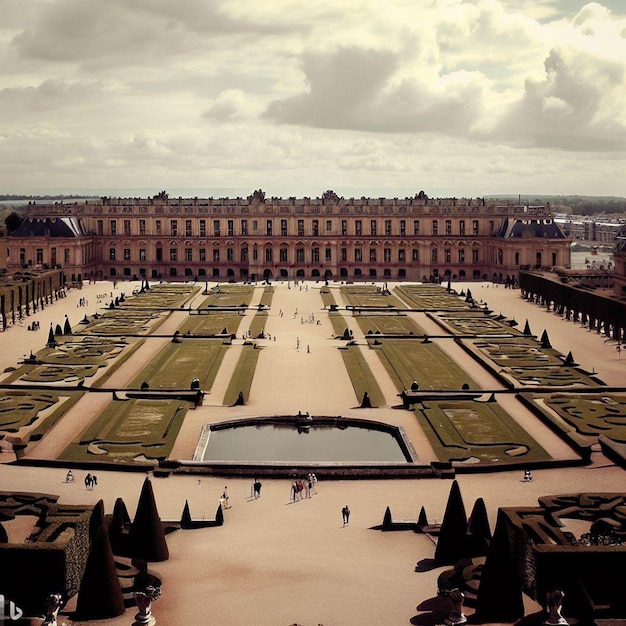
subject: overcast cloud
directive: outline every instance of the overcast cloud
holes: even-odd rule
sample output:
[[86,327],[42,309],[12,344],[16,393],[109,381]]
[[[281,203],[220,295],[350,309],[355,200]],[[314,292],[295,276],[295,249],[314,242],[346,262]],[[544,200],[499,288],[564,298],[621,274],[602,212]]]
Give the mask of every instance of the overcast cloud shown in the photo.
[[475,196],[494,193],[626,195],[626,3],[622,0],[587,3],[575,0],[309,0],[215,0],[0,0],[0,193],[27,193],[81,190],[106,193],[132,189],[179,192],[230,188],[242,195],[260,187],[272,195],[319,195],[329,187],[344,195],[411,195],[422,189],[431,195]]

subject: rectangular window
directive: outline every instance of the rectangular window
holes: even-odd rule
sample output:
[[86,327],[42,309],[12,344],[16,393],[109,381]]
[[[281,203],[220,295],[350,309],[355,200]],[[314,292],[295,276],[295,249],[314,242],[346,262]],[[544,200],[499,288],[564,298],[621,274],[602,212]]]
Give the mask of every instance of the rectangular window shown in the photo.
[[139,249],[139,260],[142,261],[146,261],[146,249]]
[[384,254],[383,259],[385,263],[391,262],[391,249],[389,248],[384,248],[383,253],[384,251]]
[[419,250],[417,249],[413,249],[412,252],[412,259],[414,262],[418,262],[419,260]]
[[241,222],[241,234],[244,235],[248,235],[248,220],[246,219],[242,219]]
[[227,249],[227,261],[233,262],[234,260],[234,248],[230,247],[228,248]]
[[377,221],[375,220],[370,220],[370,233],[372,236],[376,236],[377,234]]
[[296,251],[296,262],[299,263],[304,263],[305,261],[305,252],[304,248],[297,248]]
[[346,262],[347,260],[347,248],[341,248],[341,260],[342,262]]
[[234,220],[227,220],[227,232],[229,237],[233,237],[235,234],[234,224]]
[[325,248],[325,260],[327,261],[331,261],[332,259],[332,251],[330,247],[326,247],[328,248]]
[[193,235],[192,225],[192,221],[191,219],[187,219],[186,221],[185,219],[185,236],[188,237],[192,237]]
[[444,252],[445,263],[450,263],[451,261],[451,250],[449,249],[445,249]]
[[202,237],[206,237],[207,235],[206,221],[205,219],[201,219],[200,221],[199,219],[199,236]]
[[288,249],[286,248],[281,248],[279,251],[279,258],[281,263],[287,263],[288,261]]
[[438,235],[438,220],[432,220],[432,235]]
[[221,236],[220,220],[214,220],[213,223],[213,235],[217,237]]
[[341,235],[343,236],[347,236],[348,233],[347,220],[341,220]]
[[117,235],[117,220],[110,220],[110,234],[113,236]]
[[472,262],[474,263],[478,263],[479,261],[479,250],[477,249],[473,249],[472,252]]
[[370,248],[369,253],[369,261],[372,262],[376,262],[377,260],[377,252],[376,248]]
[[288,234],[288,229],[287,220],[285,219],[281,219],[280,226],[280,232],[281,236],[287,236]]
[[271,247],[267,247],[266,249],[265,247],[265,262],[268,263],[272,263],[273,259],[273,251]]
[[357,262],[361,262],[362,260],[362,252],[361,248],[355,248],[354,251],[354,261]]
[[111,261],[115,261],[116,259],[116,248],[112,247],[109,250],[109,260]]
[[356,220],[355,223],[355,232],[356,236],[362,236],[362,221],[360,220]]
[[177,249],[178,248],[170,248],[169,253],[169,259],[171,262],[175,262],[178,260]]
[[312,262],[315,263],[319,263],[319,247],[316,247],[312,248]]
[[541,267],[542,263],[542,254],[541,252],[537,252],[536,255],[536,265],[537,267]]
[[241,261],[244,262],[248,262],[248,255],[249,255],[247,246],[241,249]]
[[300,238],[304,236],[304,220],[302,219],[298,219],[297,222],[297,234]]
[[173,219],[171,220],[170,221],[170,232],[171,236],[178,236],[178,225],[177,220]]
[[413,223],[413,232],[414,236],[419,236],[420,232],[420,224],[419,220],[414,220]]
[[131,250],[128,248],[124,248],[123,253],[123,257],[125,261],[130,261],[131,259]]
[[139,235],[141,236],[145,236],[146,234],[146,220],[144,219],[140,219],[139,222]]
[[446,221],[445,219],[445,234],[448,236],[452,235],[452,224],[451,220],[447,219]]
[[155,225],[155,231],[157,235],[162,235],[162,224],[161,220],[156,220]]
[[185,248],[185,260],[186,262],[190,262],[193,260],[192,253],[192,248]]
[[65,248],[64,251],[64,262],[66,263],[70,262],[70,250],[69,248]]
[[515,262],[514,260],[515,265],[520,265],[520,254],[519,252],[515,252],[514,256]]
[[432,248],[431,251],[431,262],[433,263],[437,263],[438,261],[438,249],[436,248]]
[[255,231],[255,233],[258,229],[258,222],[257,220],[253,220],[252,225],[253,231]]
[[43,249],[39,247],[36,251],[36,264],[39,265],[43,265]]
[[385,220],[384,223],[384,230],[385,236],[391,236],[392,234],[392,221],[390,220]]
[[464,263],[465,261],[465,250],[463,249],[459,249],[458,252],[458,259],[459,263]]
[[258,250],[255,243],[255,247],[254,245],[253,250],[252,257],[253,261],[258,261]]
[[213,249],[213,262],[219,262],[220,260],[220,253],[219,249]]
[[489,222],[489,228],[490,236],[493,236],[494,232],[494,222],[495,221],[491,220]]
[[318,219],[314,219],[313,221],[312,219],[312,235],[315,237],[319,236],[319,221]]
[[465,220],[460,220],[459,223],[459,235],[461,236],[465,236],[466,233],[465,228]]
[[405,249],[399,249],[398,252],[398,261],[401,262],[405,262],[406,260],[406,253]]
[[479,233],[479,220],[473,220],[472,223],[472,234],[474,235],[478,235]]
[[124,236],[128,237],[131,236],[131,220],[127,219],[123,219],[123,230]]
[[269,220],[266,220],[266,236],[272,236],[273,232],[273,222],[271,219],[267,219]]
[[200,248],[198,252],[199,252],[199,261],[202,262],[206,262],[206,249],[204,248]]
[[97,219],[97,233],[100,237],[101,236],[104,234],[103,231],[103,220],[99,219],[98,221]]
[[399,224],[400,228],[400,234],[401,236],[405,236],[406,234],[406,220],[400,220]]

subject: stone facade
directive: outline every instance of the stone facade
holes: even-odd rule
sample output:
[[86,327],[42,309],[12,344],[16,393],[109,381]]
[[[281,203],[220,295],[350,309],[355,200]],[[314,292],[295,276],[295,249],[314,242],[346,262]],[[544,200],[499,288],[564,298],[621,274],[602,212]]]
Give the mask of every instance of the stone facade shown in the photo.
[[338,280],[441,280],[500,279],[523,268],[569,267],[570,243],[553,220],[549,206],[530,207],[482,199],[431,199],[422,193],[410,198],[341,198],[329,190],[317,198],[267,198],[259,189],[247,198],[170,198],[164,191],[151,198],[103,198],[75,204],[29,205],[25,222],[7,238],[9,271],[30,265],[61,265],[68,279],[145,277],[150,279],[181,280],[333,279]]

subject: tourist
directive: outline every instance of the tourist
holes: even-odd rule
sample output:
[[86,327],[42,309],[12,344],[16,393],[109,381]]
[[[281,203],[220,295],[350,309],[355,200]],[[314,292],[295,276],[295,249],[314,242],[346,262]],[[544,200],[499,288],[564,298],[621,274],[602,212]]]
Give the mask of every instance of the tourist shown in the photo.
[[66,475],[66,477],[65,482],[69,483],[70,482],[74,482],[74,478],[73,474],[71,470],[69,470]]
[[313,474],[309,473],[307,478],[308,486],[308,497],[311,497],[313,492],[314,483],[313,478]]
[[91,489],[93,484],[93,480],[91,474],[89,473],[85,476],[84,481],[85,486],[87,489]]
[[225,485],[222,495],[220,499],[220,503],[223,509],[231,508],[231,506],[229,502],[229,498],[227,488]]
[[342,514],[343,526],[347,525],[349,524],[350,510],[347,504],[342,509]]
[[525,470],[524,471],[524,475],[523,482],[528,482],[532,481],[531,469],[527,469]]
[[91,480],[92,478],[92,484],[93,486],[97,486],[97,479],[96,475],[92,475]]
[[291,485],[290,499],[293,503],[294,502],[296,501],[296,497],[297,491],[296,483],[294,480]]
[[307,353],[310,353],[310,346],[311,345],[307,344]]
[[254,499],[262,497],[261,496],[261,492],[262,484],[258,478],[255,478],[253,484]]

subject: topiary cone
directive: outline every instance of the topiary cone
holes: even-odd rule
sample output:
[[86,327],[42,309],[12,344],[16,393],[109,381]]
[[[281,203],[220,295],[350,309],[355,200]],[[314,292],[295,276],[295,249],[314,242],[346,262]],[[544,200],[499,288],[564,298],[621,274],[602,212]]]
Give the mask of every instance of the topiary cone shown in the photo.
[[454,563],[458,560],[467,556],[468,549],[467,532],[467,519],[465,509],[459,487],[456,479],[452,484],[438,539],[434,558],[438,563],[445,564],[449,564]]
[[192,527],[192,518],[190,512],[190,510],[187,499],[185,503],[180,522],[181,529],[186,529]]
[[169,559],[169,552],[165,538],[165,534],[158,513],[150,479],[146,478],[143,485],[134,519],[131,526],[129,540],[129,545],[132,556],[149,561],[163,561]]
[[97,502],[92,511],[89,527],[89,534],[90,540],[92,542],[100,528],[104,524],[105,516],[104,503],[102,499]]
[[390,507],[387,507],[383,518],[383,528],[391,528],[393,522]]
[[472,556],[481,556],[486,554],[491,540],[491,531],[489,526],[489,522],[485,504],[483,498],[478,498],[475,502],[472,511],[470,515],[468,527],[472,543]]
[[126,555],[128,550],[128,530],[130,526],[130,518],[125,504],[122,498],[117,498],[114,507],[111,523],[109,527],[109,537],[112,549],[114,554],[122,555]]
[[424,506],[422,506],[419,513],[418,517],[417,524],[419,528],[422,528],[428,525],[428,521],[426,512]]

